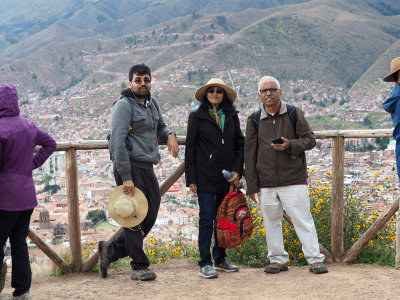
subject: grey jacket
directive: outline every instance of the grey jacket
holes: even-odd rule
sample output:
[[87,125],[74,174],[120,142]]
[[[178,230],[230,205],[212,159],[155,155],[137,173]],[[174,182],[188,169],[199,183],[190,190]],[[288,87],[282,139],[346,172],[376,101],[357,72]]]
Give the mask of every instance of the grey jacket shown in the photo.
[[158,164],[160,157],[158,143],[158,139],[163,142],[167,141],[168,135],[173,133],[166,125],[161,114],[157,100],[152,97],[145,104],[134,98],[130,90],[124,90],[121,94],[124,96],[114,104],[111,115],[111,133],[110,146],[116,168],[123,181],[131,180],[131,167],[138,167],[148,169],[152,169],[154,164]]

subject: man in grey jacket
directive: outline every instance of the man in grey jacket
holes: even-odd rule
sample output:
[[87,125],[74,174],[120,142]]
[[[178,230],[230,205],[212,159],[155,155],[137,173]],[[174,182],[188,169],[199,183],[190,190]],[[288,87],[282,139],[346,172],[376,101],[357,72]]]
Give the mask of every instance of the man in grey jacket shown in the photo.
[[101,277],[106,278],[109,264],[121,258],[128,256],[132,259],[131,264],[132,272],[131,279],[146,281],[155,279],[157,275],[148,269],[150,263],[143,249],[143,240],[155,223],[161,199],[158,182],[153,169],[153,165],[158,163],[160,159],[158,140],[167,142],[168,149],[174,157],[177,157],[179,150],[175,135],[166,125],[161,114],[157,100],[150,95],[151,83],[151,71],[145,64],[133,65],[129,72],[129,88],[121,92],[122,97],[114,104],[111,115],[111,130],[110,149],[114,159],[114,175],[117,185],[122,185],[124,193],[134,195],[136,185],[146,196],[148,203],[148,214],[141,224],[132,228],[124,228],[123,232],[108,244],[103,241],[99,242],[99,267]]
[[260,79],[258,95],[262,103],[256,122],[253,115],[248,118],[246,129],[245,148],[245,173],[248,190],[251,199],[256,202],[256,196],[258,195],[261,210],[263,214],[268,250],[268,257],[271,263],[265,268],[264,272],[274,274],[288,270],[287,262],[289,255],[284,249],[282,227],[283,208],[285,208],[293,223],[297,234],[301,242],[304,255],[310,265],[310,271],[316,274],[329,272],[327,268],[323,263],[324,255],[320,253],[318,239],[313,219],[311,214],[307,183],[307,169],[304,151],[311,149],[316,145],[314,135],[301,109],[287,104],[280,99],[282,93],[278,80],[268,75]]

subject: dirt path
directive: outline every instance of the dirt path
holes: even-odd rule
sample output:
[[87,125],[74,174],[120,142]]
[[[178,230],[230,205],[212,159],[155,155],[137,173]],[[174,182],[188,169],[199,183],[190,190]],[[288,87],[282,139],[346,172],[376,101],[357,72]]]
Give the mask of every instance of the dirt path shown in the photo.
[[[219,278],[206,280],[197,275],[198,269],[197,264],[190,260],[175,260],[164,264],[151,266],[158,276],[154,282],[138,282],[130,280],[130,269],[118,270],[110,270],[107,279],[100,279],[96,273],[68,275],[57,277],[34,277],[31,292],[32,300],[46,299],[321,299],[325,300],[330,299],[400,299],[400,271],[392,267],[385,267],[370,265],[351,265],[339,264],[329,265],[329,274],[315,275],[309,272],[307,267],[290,267],[289,271],[273,275],[264,273],[263,269],[243,268],[237,273],[220,273]],[[10,294],[12,290],[8,279],[3,294]]]

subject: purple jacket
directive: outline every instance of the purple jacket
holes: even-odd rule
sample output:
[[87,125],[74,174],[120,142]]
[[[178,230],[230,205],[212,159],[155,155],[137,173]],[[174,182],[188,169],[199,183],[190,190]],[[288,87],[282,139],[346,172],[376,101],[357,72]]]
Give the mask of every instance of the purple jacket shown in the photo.
[[[10,84],[1,84],[0,87],[0,210],[13,211],[19,211],[32,209],[37,206],[37,202],[35,188],[32,176],[32,170],[41,166],[56,148],[56,143],[54,139],[46,133],[36,127],[34,123],[20,116],[20,112],[18,104],[18,96],[16,88]],[[36,144],[42,146],[38,152],[33,155]]]

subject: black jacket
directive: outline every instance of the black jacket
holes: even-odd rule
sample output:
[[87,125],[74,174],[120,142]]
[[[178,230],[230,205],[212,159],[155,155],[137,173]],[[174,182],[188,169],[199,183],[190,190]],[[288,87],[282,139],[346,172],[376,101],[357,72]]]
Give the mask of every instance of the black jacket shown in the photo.
[[244,153],[244,137],[241,130],[237,111],[231,109],[224,111],[225,115],[225,122],[223,133],[215,121],[208,112],[207,108],[202,105],[198,110],[191,112],[189,116],[186,140],[185,161],[185,165],[186,185],[193,184],[197,184],[197,190],[201,191],[219,193],[227,193],[229,189],[229,184],[222,174],[222,170],[235,171],[242,175],[243,171]]

